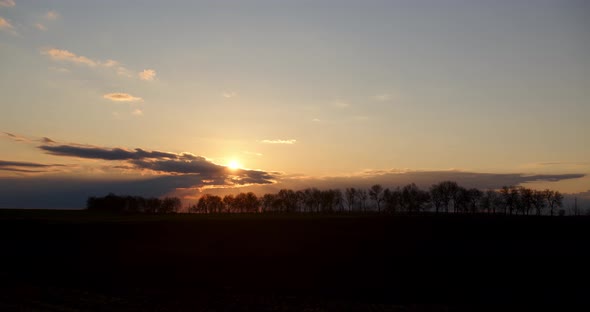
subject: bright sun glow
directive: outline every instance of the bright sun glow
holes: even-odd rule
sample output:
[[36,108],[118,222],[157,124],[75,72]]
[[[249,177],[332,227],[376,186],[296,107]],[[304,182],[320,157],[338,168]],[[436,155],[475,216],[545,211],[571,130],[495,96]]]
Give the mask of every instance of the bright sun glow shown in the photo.
[[228,163],[227,167],[233,170],[240,168],[240,164],[235,160],[232,160]]

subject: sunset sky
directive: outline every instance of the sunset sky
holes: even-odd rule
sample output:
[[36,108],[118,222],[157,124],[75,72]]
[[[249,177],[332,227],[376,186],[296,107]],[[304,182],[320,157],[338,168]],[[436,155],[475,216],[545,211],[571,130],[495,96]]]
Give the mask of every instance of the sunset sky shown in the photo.
[[549,188],[590,197],[590,2],[581,0],[423,1],[52,1],[0,0],[0,207],[61,208],[83,207],[85,197],[111,192],[147,196],[176,195],[192,201],[205,191],[272,191],[283,188],[366,186],[376,182],[388,187],[414,182],[424,187],[444,179],[456,180],[465,185],[486,188],[522,184],[537,188]]

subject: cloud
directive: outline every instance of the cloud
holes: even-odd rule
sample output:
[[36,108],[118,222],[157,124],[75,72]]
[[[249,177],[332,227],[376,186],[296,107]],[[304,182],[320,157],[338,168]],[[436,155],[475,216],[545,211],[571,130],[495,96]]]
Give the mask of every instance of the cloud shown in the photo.
[[321,122],[321,120],[317,118],[315,118],[311,120],[313,121],[311,122]]
[[142,99],[143,98],[133,96],[129,94],[125,93],[110,93],[103,95],[103,98],[113,101],[120,102],[130,102],[141,101]]
[[385,187],[393,187],[402,186],[409,183],[415,183],[420,187],[425,189],[433,184],[441,181],[450,180],[455,181],[461,185],[467,187],[473,187],[481,189],[497,189],[503,186],[514,186],[529,182],[540,181],[555,182],[565,180],[582,178],[586,175],[580,173],[568,174],[553,174],[531,175],[519,173],[484,173],[452,170],[430,171],[425,171],[392,169],[390,170],[370,170],[348,176],[315,178],[302,178],[296,177],[291,182],[297,184],[297,181],[301,181],[306,184],[315,185],[319,187],[369,187],[374,184],[381,184]]
[[147,81],[152,81],[154,80],[156,75],[156,71],[152,69],[146,69],[138,73],[138,77],[142,80]]
[[590,165],[590,162],[576,162],[560,161],[557,161],[553,162],[542,162],[536,163],[533,165],[542,166],[585,166]]
[[263,156],[263,154],[262,153],[254,152],[246,151],[242,151],[242,153],[249,155],[257,156],[261,157],[259,156]]
[[41,54],[50,56],[54,60],[69,62],[77,64],[81,64],[93,67],[98,66],[99,62],[83,56],[79,56],[69,51],[52,48],[42,50]]
[[143,112],[142,110],[137,108],[138,109],[133,110],[132,114],[136,116],[143,116]]
[[57,142],[47,137],[44,137],[39,141],[45,144],[53,144],[57,143]]
[[40,23],[36,23],[38,24],[35,24],[35,26],[38,30],[43,31],[47,31],[47,27]]
[[222,95],[225,98],[232,98],[238,95],[237,94],[237,93],[233,91],[225,91],[227,92],[223,92]]
[[0,18],[0,30],[12,31],[14,28],[12,24],[7,20],[1,17]]
[[[112,70],[118,75],[130,78],[135,77],[134,72],[124,66],[118,61],[110,59],[103,61],[98,60],[76,54],[67,50],[52,48],[41,49],[41,54],[49,56],[52,60],[66,62],[81,65],[79,64],[86,65],[93,68],[106,68]],[[147,69],[137,74],[138,77],[143,80],[154,80],[156,73],[154,69]],[[37,28],[41,30],[47,29],[41,24],[37,24]]]
[[339,100],[340,101],[336,101],[332,103],[332,106],[339,108],[346,108],[350,106],[350,104]]
[[274,139],[272,140],[266,139],[259,142],[266,144],[285,144],[290,145],[295,144],[297,140],[293,139],[284,140],[282,139]]
[[119,66],[120,64],[119,62],[111,59],[109,59],[101,64],[105,67],[112,67]]
[[376,101],[381,102],[386,102],[392,99],[392,96],[389,94],[378,94],[371,97],[371,98]]
[[58,12],[51,10],[44,14],[45,19],[50,20],[50,21],[57,20],[60,16]]
[[197,156],[190,154],[179,154],[156,151],[148,151],[138,148],[134,150],[130,150],[119,148],[108,148],[86,145],[72,144],[70,145],[42,145],[38,147],[40,149],[51,155],[58,156],[65,156],[91,159],[114,160],[135,160],[153,158],[165,158],[189,160]]
[[15,4],[14,0],[0,0],[0,6],[5,7],[14,7],[15,5]]
[[[126,161],[135,168],[141,170],[149,170],[162,173],[195,174],[212,177],[227,176],[238,177],[238,182],[242,179],[257,177],[267,180],[271,179],[272,175],[264,175],[262,171],[241,169],[237,170],[231,170],[224,166],[216,164],[212,162],[204,157],[195,155],[190,153],[176,153],[156,151],[148,151],[138,148],[131,150],[120,148],[109,148],[94,146],[74,144],[66,144],[58,145],[52,144],[38,146],[38,148],[48,154],[55,156],[63,156],[90,159],[97,159],[111,161]],[[258,181],[262,183],[270,183],[267,181]]]
[[[109,148],[76,144],[45,144],[37,147],[51,156],[72,157],[101,160],[115,163],[105,166],[111,169],[118,169],[126,172],[145,173],[154,176],[172,176],[179,177],[165,180],[168,181],[177,181],[175,188],[167,188],[165,192],[174,192],[176,188],[190,188],[197,191],[203,188],[229,188],[260,184],[271,184],[276,182],[277,173],[267,172],[262,170],[244,169],[231,169],[226,166],[217,164],[203,157],[188,153],[176,153],[156,151],[148,151],[138,148],[132,150],[120,148]],[[110,191],[120,191],[113,187]]]
[[56,167],[62,167],[67,166],[62,164],[44,164],[28,162],[8,161],[0,160],[0,171],[7,171],[29,173],[37,173],[53,171],[55,170],[50,170]]
[[3,132],[5,136],[6,136],[10,139],[17,142],[24,142],[28,143],[32,142],[32,140],[24,136],[18,135],[11,133],[7,132]]

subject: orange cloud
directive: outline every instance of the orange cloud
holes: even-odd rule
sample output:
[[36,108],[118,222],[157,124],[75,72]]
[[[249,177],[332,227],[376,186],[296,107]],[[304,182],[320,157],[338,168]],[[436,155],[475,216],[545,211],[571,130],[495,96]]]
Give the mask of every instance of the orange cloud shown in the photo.
[[47,31],[47,27],[42,24],[38,23],[36,24],[35,25],[35,26],[38,30],[43,31]]
[[59,13],[58,13],[55,11],[49,11],[45,14],[45,18],[48,20],[55,20],[59,18]]
[[103,98],[113,101],[118,102],[130,102],[141,101],[142,99],[143,98],[133,96],[129,94],[125,93],[110,93],[103,95]]
[[50,56],[53,60],[65,61],[74,63],[79,64],[83,64],[92,67],[98,66],[98,62],[83,56],[79,56],[69,51],[52,48],[42,51],[42,54]]
[[138,73],[139,78],[142,80],[149,81],[153,81],[156,75],[156,71],[152,69],[146,69]]
[[297,140],[293,139],[284,140],[282,139],[277,139],[271,140],[265,139],[267,140],[262,140],[261,143],[268,144],[289,144],[287,145],[295,144]]
[[0,29],[5,30],[12,30],[14,28],[11,23],[7,20],[1,17],[0,18]]
[[14,0],[0,0],[0,6],[5,7],[14,7],[15,5],[15,4]]

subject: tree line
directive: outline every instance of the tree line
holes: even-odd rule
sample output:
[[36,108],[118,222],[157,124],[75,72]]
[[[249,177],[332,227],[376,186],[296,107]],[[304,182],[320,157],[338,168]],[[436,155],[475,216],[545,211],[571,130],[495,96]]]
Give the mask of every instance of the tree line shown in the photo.
[[180,199],[175,197],[167,197],[162,199],[158,198],[145,198],[137,196],[119,196],[111,193],[103,197],[88,197],[86,206],[87,210],[98,211],[124,213],[140,213],[155,214],[176,213],[180,211],[182,207],[182,203]]
[[[560,192],[551,190],[534,190],[520,186],[505,186],[498,190],[480,190],[476,188],[465,188],[452,181],[442,181],[425,190],[421,189],[413,183],[400,187],[390,189],[377,184],[367,189],[361,188],[331,189],[323,190],[312,188],[296,191],[284,188],[277,193],[269,193],[259,196],[252,192],[221,196],[206,194],[200,197],[196,204],[189,206],[185,211],[192,213],[205,213],[209,214],[226,213],[328,213],[342,212],[355,213],[412,214],[430,212],[438,214],[447,213],[471,213],[535,215],[547,214],[552,216],[560,213],[563,203],[563,196]],[[171,197],[161,199],[132,196],[119,196],[111,194],[104,197],[89,197],[87,203],[87,210],[138,213],[180,213],[182,206],[180,199]]]
[[293,212],[316,213],[351,212],[370,213],[405,213],[409,214],[426,212],[441,213],[472,213],[538,215],[547,214],[556,215],[563,205],[563,196],[560,192],[551,190],[534,190],[524,187],[505,186],[498,190],[490,190],[482,191],[476,188],[465,188],[452,181],[444,181],[433,185],[427,190],[422,190],[414,183],[392,189],[376,184],[367,189],[359,188],[334,189],[320,190],[315,187],[297,191],[285,189],[258,197],[252,192],[221,196],[206,194],[201,197],[196,204],[189,207],[188,211],[192,213],[247,213],[270,212],[289,213]]

